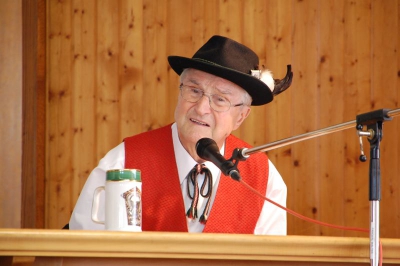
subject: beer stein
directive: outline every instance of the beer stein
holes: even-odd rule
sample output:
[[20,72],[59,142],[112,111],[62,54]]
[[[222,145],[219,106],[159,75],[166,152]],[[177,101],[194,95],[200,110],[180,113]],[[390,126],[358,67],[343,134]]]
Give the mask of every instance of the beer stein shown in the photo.
[[[96,188],[94,192],[92,210],[92,219],[94,222],[104,224],[106,230],[119,231],[129,231],[142,232],[142,204],[141,197],[142,191],[141,174],[140,170],[132,169],[113,169],[106,172],[106,185]],[[99,200],[103,190],[105,193],[105,220],[103,221],[99,220],[98,216],[99,204]]]

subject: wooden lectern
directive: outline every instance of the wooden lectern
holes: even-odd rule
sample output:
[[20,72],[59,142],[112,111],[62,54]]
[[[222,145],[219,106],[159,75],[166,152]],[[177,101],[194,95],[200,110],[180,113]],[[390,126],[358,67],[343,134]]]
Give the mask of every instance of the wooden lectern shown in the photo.
[[[13,257],[34,257],[32,265],[96,265],[207,265],[330,265],[369,265],[369,238],[308,236],[268,236],[225,234],[204,234],[145,232],[140,233],[126,232],[94,231],[27,229],[0,229],[0,265],[11,265]],[[400,239],[382,239],[384,264],[400,264]]]

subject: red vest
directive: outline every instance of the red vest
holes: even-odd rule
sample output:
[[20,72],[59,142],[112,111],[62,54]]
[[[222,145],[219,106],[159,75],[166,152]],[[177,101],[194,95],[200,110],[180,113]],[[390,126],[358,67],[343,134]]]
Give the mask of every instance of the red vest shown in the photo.
[[[125,139],[125,168],[141,170],[142,184],[142,231],[187,232],[186,213],[176,163],[173,146],[171,125],[137,135]],[[264,201],[237,181],[221,174],[217,193],[205,227],[203,232],[220,233],[242,233],[252,234],[259,217]],[[261,193],[265,194],[268,177],[268,160],[266,155],[262,153],[252,154],[246,161],[239,162],[238,167],[243,181]],[[230,158],[234,148],[250,147],[246,143],[232,135],[227,138],[225,149],[225,157]]]

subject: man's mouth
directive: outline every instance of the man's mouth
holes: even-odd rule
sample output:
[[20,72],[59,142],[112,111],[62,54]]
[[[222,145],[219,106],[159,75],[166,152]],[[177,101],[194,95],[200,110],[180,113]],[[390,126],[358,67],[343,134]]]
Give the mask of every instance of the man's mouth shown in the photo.
[[209,127],[210,126],[206,123],[196,120],[192,118],[190,118],[190,122],[191,121],[195,123],[200,125]]

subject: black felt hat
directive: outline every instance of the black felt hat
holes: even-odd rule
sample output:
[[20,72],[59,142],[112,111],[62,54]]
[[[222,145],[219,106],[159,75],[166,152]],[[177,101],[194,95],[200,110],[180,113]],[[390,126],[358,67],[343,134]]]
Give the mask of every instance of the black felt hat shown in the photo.
[[187,68],[191,68],[203,71],[228,80],[238,85],[248,92],[252,99],[252,105],[261,105],[266,104],[272,101],[274,96],[286,90],[291,84],[293,74],[292,74],[290,65],[287,66],[287,73],[284,79],[280,80],[274,79],[275,86],[273,91],[260,79],[261,73],[258,56],[249,48],[231,39],[221,36],[213,36],[194,54],[192,58],[188,58],[179,56],[169,56],[168,61],[173,70],[179,75]]

